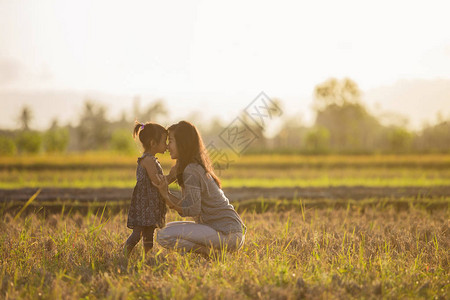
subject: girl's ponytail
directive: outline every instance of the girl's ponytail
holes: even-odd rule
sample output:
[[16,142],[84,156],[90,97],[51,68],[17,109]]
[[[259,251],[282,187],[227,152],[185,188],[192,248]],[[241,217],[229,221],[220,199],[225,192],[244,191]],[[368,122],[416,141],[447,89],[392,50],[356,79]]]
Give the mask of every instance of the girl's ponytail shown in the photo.
[[139,130],[144,128],[145,125],[140,123],[136,120],[135,122],[135,126],[133,132],[133,138],[137,138],[135,137],[138,136]]

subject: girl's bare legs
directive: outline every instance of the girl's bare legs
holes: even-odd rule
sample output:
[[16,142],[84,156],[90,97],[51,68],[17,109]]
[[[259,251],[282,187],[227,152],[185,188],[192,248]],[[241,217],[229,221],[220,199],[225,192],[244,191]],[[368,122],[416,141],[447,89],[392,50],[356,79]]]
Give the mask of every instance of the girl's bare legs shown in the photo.
[[155,227],[151,226],[152,227],[147,227],[143,228],[142,232],[143,240],[144,250],[146,254],[153,248],[153,238]]
[[136,227],[128,238],[126,242],[123,250],[124,254],[128,259],[132,251],[138,242],[140,241],[141,237],[143,238],[144,250],[146,254],[149,251],[153,248],[153,235],[155,227],[151,226],[147,226],[149,227]]

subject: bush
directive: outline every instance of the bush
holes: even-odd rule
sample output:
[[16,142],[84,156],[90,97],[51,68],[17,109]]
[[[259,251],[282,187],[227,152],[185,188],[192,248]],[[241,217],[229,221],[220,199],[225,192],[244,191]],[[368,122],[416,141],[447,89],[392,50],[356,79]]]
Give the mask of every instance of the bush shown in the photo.
[[13,139],[9,137],[1,136],[0,137],[0,155],[6,155],[4,156],[13,155],[16,153],[16,146]]
[[136,147],[130,131],[124,129],[120,129],[113,132],[111,139],[111,146],[112,150],[125,154],[130,154],[136,152]]
[[321,154],[327,153],[329,150],[330,139],[330,135],[329,131],[325,128],[321,127],[315,127],[310,130],[306,135],[304,145],[305,145],[305,149],[308,153]]
[[24,131],[20,133],[19,134],[16,139],[16,143],[19,153],[37,153],[40,151],[42,142],[42,138],[40,133],[32,131]]
[[46,152],[64,152],[67,148],[69,140],[69,133],[67,129],[65,128],[54,128],[56,129],[51,129],[47,131],[44,135],[43,140],[44,138],[44,148]]
[[415,146],[416,150],[428,152],[439,152],[446,153],[450,152],[450,120],[444,121],[432,126],[428,126],[424,128],[415,141]]
[[389,150],[398,153],[407,152],[410,150],[413,138],[412,134],[410,132],[403,128],[393,128],[388,132],[388,136]]

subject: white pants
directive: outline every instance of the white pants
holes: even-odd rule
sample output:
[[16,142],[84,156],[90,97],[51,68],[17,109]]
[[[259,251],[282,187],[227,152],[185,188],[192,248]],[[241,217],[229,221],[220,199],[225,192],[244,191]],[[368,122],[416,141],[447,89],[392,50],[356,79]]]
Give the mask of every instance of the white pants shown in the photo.
[[162,247],[179,250],[186,252],[192,251],[209,255],[211,246],[214,250],[236,251],[243,245],[245,237],[242,233],[236,233],[224,234],[215,230],[209,226],[188,221],[178,221],[168,223],[166,226],[158,231],[156,240]]

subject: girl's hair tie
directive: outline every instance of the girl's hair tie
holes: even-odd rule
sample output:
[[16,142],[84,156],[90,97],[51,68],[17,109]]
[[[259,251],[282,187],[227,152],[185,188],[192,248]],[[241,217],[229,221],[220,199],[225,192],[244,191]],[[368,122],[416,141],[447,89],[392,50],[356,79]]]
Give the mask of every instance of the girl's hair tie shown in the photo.
[[145,125],[143,123],[140,128],[142,131],[144,129]]

